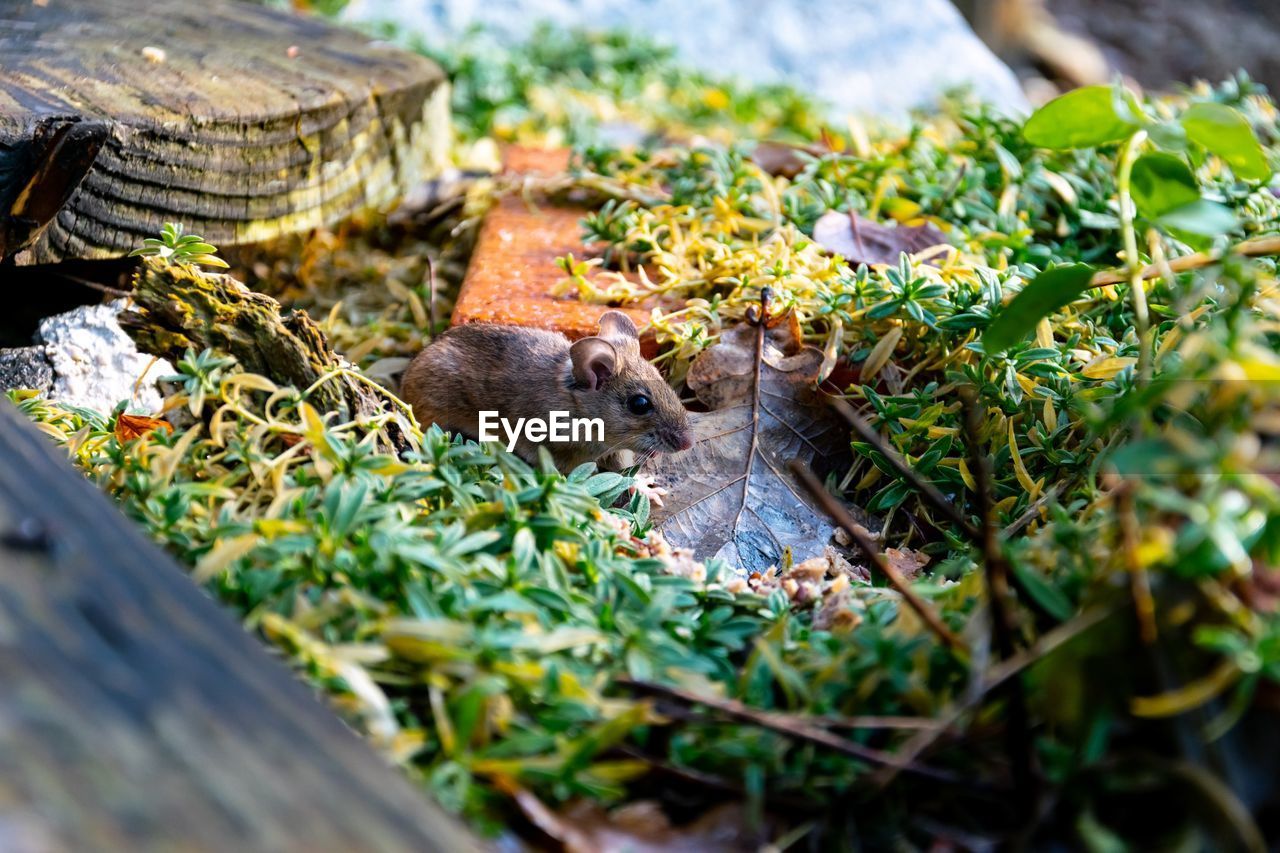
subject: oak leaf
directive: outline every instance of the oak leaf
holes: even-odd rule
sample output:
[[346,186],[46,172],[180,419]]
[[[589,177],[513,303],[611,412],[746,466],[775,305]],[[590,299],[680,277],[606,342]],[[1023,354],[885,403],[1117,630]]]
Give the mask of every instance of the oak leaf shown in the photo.
[[816,221],[813,231],[813,239],[829,252],[840,255],[851,265],[897,264],[901,253],[914,254],[947,242],[941,230],[933,224],[887,226],[850,212],[829,211]]
[[850,451],[847,432],[822,399],[816,384],[823,366],[823,352],[810,346],[797,347],[790,323],[771,329],[745,324],[724,331],[719,342],[700,355],[690,367],[686,384],[709,411],[690,414],[696,442],[688,452],[655,458],[644,470],[666,492],[663,507],[654,508],[652,518],[672,545],[692,549],[697,559],[720,558],[744,576],[786,563],[787,548],[795,564],[824,553],[834,526],[789,472],[788,463],[794,458],[821,469],[835,468]]

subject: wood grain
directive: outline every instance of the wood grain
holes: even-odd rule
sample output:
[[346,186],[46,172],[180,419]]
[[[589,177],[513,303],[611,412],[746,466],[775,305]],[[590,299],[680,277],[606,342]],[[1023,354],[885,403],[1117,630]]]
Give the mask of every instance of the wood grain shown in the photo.
[[[7,213],[9,238],[0,228],[0,252],[22,263],[121,256],[158,231],[165,221],[177,221],[220,246],[254,242],[334,223],[360,208],[385,206],[440,167],[449,141],[447,89],[441,70],[426,59],[321,21],[234,0],[51,0],[43,5],[27,0],[0,0],[0,215]],[[32,200],[57,197],[72,182],[68,200],[51,213]],[[70,145],[63,127],[76,126]]]
[[478,845],[403,775],[383,762],[259,644],[200,590],[100,492],[71,468],[56,448],[6,402],[0,402],[0,698],[0,850],[464,851],[478,849]]

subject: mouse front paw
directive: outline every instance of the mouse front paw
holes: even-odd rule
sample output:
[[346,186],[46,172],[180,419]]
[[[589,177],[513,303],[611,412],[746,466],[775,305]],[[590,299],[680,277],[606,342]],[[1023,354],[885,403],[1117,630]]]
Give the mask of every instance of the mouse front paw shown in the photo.
[[629,490],[629,494],[640,494],[646,496],[649,500],[651,505],[660,507],[664,505],[662,498],[668,494],[667,490],[657,485],[652,475],[642,474],[635,474],[634,479],[634,484]]

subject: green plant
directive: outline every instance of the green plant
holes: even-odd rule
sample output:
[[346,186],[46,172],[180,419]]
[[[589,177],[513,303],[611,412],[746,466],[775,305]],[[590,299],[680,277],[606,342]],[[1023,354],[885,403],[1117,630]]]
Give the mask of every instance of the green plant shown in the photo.
[[487,136],[530,143],[590,145],[605,142],[622,127],[643,135],[707,133],[726,140],[735,136],[817,139],[824,121],[818,105],[795,88],[783,85],[746,85],[694,71],[677,62],[672,50],[642,35],[624,31],[564,30],[540,23],[525,43],[501,48],[492,35],[479,28],[446,44],[430,44],[418,37],[409,43],[440,63],[453,84],[453,108],[459,135],[465,143]]
[[[1058,150],[1088,148],[1123,141],[1116,182],[1126,269],[1139,340],[1149,342],[1149,318],[1138,241],[1138,226],[1147,226],[1149,243],[1158,243],[1168,236],[1197,247],[1208,246],[1209,240],[1238,230],[1240,224],[1231,209],[1200,187],[1192,164],[1203,165],[1207,154],[1216,156],[1237,178],[1248,181],[1265,181],[1272,173],[1266,155],[1246,117],[1233,107],[1211,101],[1197,101],[1170,117],[1168,109],[1159,115],[1123,86],[1093,86],[1072,91],[1045,105],[1029,118],[1023,132],[1028,141],[1041,147]],[[1078,265],[1039,276],[1017,297],[983,339],[989,351],[1000,351],[1029,333],[1040,318],[1076,299],[1093,281]],[[1151,348],[1146,342],[1139,345],[1139,371],[1146,376],[1150,372]],[[1156,150],[1143,152],[1151,144]]]
[[[748,803],[748,817],[771,815],[811,846],[922,847],[964,839],[991,845],[1259,848],[1266,842],[1246,806],[1274,795],[1270,774],[1241,772],[1236,755],[1273,761],[1240,723],[1274,727],[1262,704],[1280,677],[1280,615],[1267,593],[1280,557],[1280,496],[1270,444],[1280,418],[1280,282],[1266,248],[1280,229],[1280,209],[1248,142],[1260,137],[1269,163],[1278,138],[1275,106],[1244,79],[1143,102],[1115,89],[1087,90],[1023,125],[958,99],[904,132],[835,138],[791,180],[767,175],[741,147],[629,151],[587,146],[576,155],[581,188],[617,199],[586,217],[584,231],[607,250],[605,264],[562,258],[567,286],[587,299],[663,299],[653,325],[675,378],[770,288],[778,312],[858,378],[842,391],[871,427],[835,488],[883,517],[883,546],[920,548],[934,558],[913,588],[969,648],[944,648],[897,595],[833,557],[748,578],[665,547],[640,496],[624,500],[626,479],[584,468],[566,475],[427,429],[404,459],[380,452],[377,429],[317,412],[304,389],[280,387],[211,352],[181,358],[169,409],[187,408],[195,425],[121,441],[108,417],[18,395],[18,404],[139,522],[330,697],[353,724],[446,804],[495,834],[513,825],[511,791],[557,806],[581,798],[612,804],[652,796],[689,815],[723,799]],[[471,83],[489,66],[503,88],[489,99],[467,94],[464,132],[534,140],[575,127],[563,105],[540,101],[529,56],[604,105],[652,78],[635,44],[565,37],[454,73]],[[813,223],[829,210],[945,229],[948,245],[932,257],[855,267],[813,242]],[[386,319],[376,311],[341,332],[355,347],[386,338]],[[645,271],[639,282],[594,271],[590,266]],[[695,74],[671,90],[706,94]]]
[[[212,353],[190,353],[178,362],[170,408],[185,407],[200,418],[192,428],[120,440],[110,419],[63,410],[31,395],[15,398],[20,407],[62,441],[76,462],[217,595],[331,695],[339,708],[390,757],[412,765],[444,804],[496,829],[503,800],[494,786],[526,785],[553,803],[582,795],[614,802],[655,765],[670,761],[731,780],[764,771],[772,789],[833,798],[860,774],[856,760],[789,749],[785,734],[709,722],[659,735],[674,723],[619,685],[626,678],[697,683],[766,709],[845,713],[868,707],[926,712],[938,701],[931,693],[905,697],[892,685],[927,684],[946,693],[958,685],[956,662],[933,651],[910,626],[892,627],[894,603],[879,590],[837,578],[805,583],[805,597],[788,592],[781,575],[748,584],[719,563],[702,564],[645,532],[649,504],[640,495],[611,510],[631,480],[585,466],[567,475],[429,429],[405,459],[377,451],[376,432],[321,416],[298,389],[282,388]],[[829,596],[836,626],[818,630],[802,615]],[[957,589],[952,595],[962,611],[970,593]],[[855,640],[846,631],[860,621],[865,627]]]
[[[606,239],[615,264],[645,267],[652,281],[639,283],[606,273],[577,283],[581,294],[607,300],[683,296],[684,306],[655,316],[655,328],[677,377],[726,323],[737,322],[765,285],[793,308],[806,339],[819,346],[835,346],[846,363],[861,367],[861,384],[849,389],[897,449],[926,470],[929,481],[951,495],[973,488],[961,438],[956,387],[973,384],[991,416],[983,435],[994,462],[999,513],[1011,521],[1039,502],[1049,488],[1069,490],[1089,476],[1096,463],[1098,401],[1124,390],[1139,356],[1139,304],[1121,309],[1113,283],[1089,289],[1095,273],[1120,260],[1140,227],[1161,258],[1173,262],[1202,245],[1194,234],[1158,225],[1149,217],[1191,205],[1188,216],[1202,214],[1205,195],[1215,199],[1206,220],[1232,219],[1235,236],[1267,234],[1280,220],[1270,192],[1256,181],[1242,181],[1205,150],[1197,156],[1195,200],[1160,152],[1141,153],[1147,134],[1131,122],[1055,119],[1064,139],[1111,127],[1101,148],[1047,150],[1030,144],[1021,125],[959,102],[906,135],[875,139],[857,156],[833,152],[813,159],[794,180],[768,178],[740,150],[585,154],[580,165],[626,188],[660,195],[660,203],[604,209],[585,225],[589,237]],[[933,262],[851,269],[807,238],[814,220],[830,208],[912,223],[927,220],[943,226],[953,247]],[[1157,297],[1144,336],[1148,358],[1182,339],[1178,316],[1211,315],[1221,304],[1202,288],[1180,289],[1194,274],[1186,273],[1147,281]],[[854,443],[863,461],[844,480],[862,503],[895,519],[901,511],[937,524],[934,511],[864,444]],[[1131,107],[1146,116],[1196,115],[1195,103],[1217,103],[1218,92],[1206,90],[1186,99],[1156,100]],[[1270,103],[1253,94],[1232,109],[1266,127],[1276,119]],[[1113,91],[1086,90],[1087,116],[1112,108]],[[1121,197],[1132,198],[1134,168],[1145,214],[1121,216]],[[1115,148],[1122,126],[1138,143]],[[1178,162],[1190,170],[1195,147]],[[1109,276],[1124,282],[1128,268]],[[1035,139],[1040,116],[1026,134]]]
[[148,238],[143,241],[143,246],[130,252],[130,257],[138,256],[159,257],[170,263],[219,268],[228,268],[228,264],[216,255],[217,249],[198,235],[184,234],[182,225],[178,223],[166,223],[162,228],[160,238]]

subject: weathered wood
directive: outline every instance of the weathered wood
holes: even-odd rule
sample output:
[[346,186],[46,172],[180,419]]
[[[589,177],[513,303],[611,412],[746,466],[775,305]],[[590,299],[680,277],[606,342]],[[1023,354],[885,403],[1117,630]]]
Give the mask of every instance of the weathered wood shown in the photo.
[[[284,314],[277,300],[251,290],[229,275],[205,272],[186,265],[170,264],[157,258],[144,258],[133,280],[132,309],[121,313],[120,322],[142,351],[177,363],[189,349],[198,351],[210,348],[232,355],[243,369],[300,390],[313,389],[309,401],[322,412],[341,412],[343,421],[350,418],[368,419],[389,412],[387,398],[341,370],[345,363],[331,348],[320,329],[305,311],[291,310]],[[400,425],[392,421],[386,428],[397,452],[409,448]]]
[[0,849],[7,851],[63,850],[468,851],[479,845],[396,770],[384,763],[117,511],[107,498],[71,468],[54,446],[7,403],[0,403],[0,753]]
[[445,158],[448,135],[447,85],[439,68],[426,59],[315,19],[232,0],[109,0],[0,0],[0,218],[0,258],[13,255],[19,264],[120,256],[155,234],[165,221],[177,221],[220,246],[254,242],[335,222],[361,208],[384,206],[436,170]]

